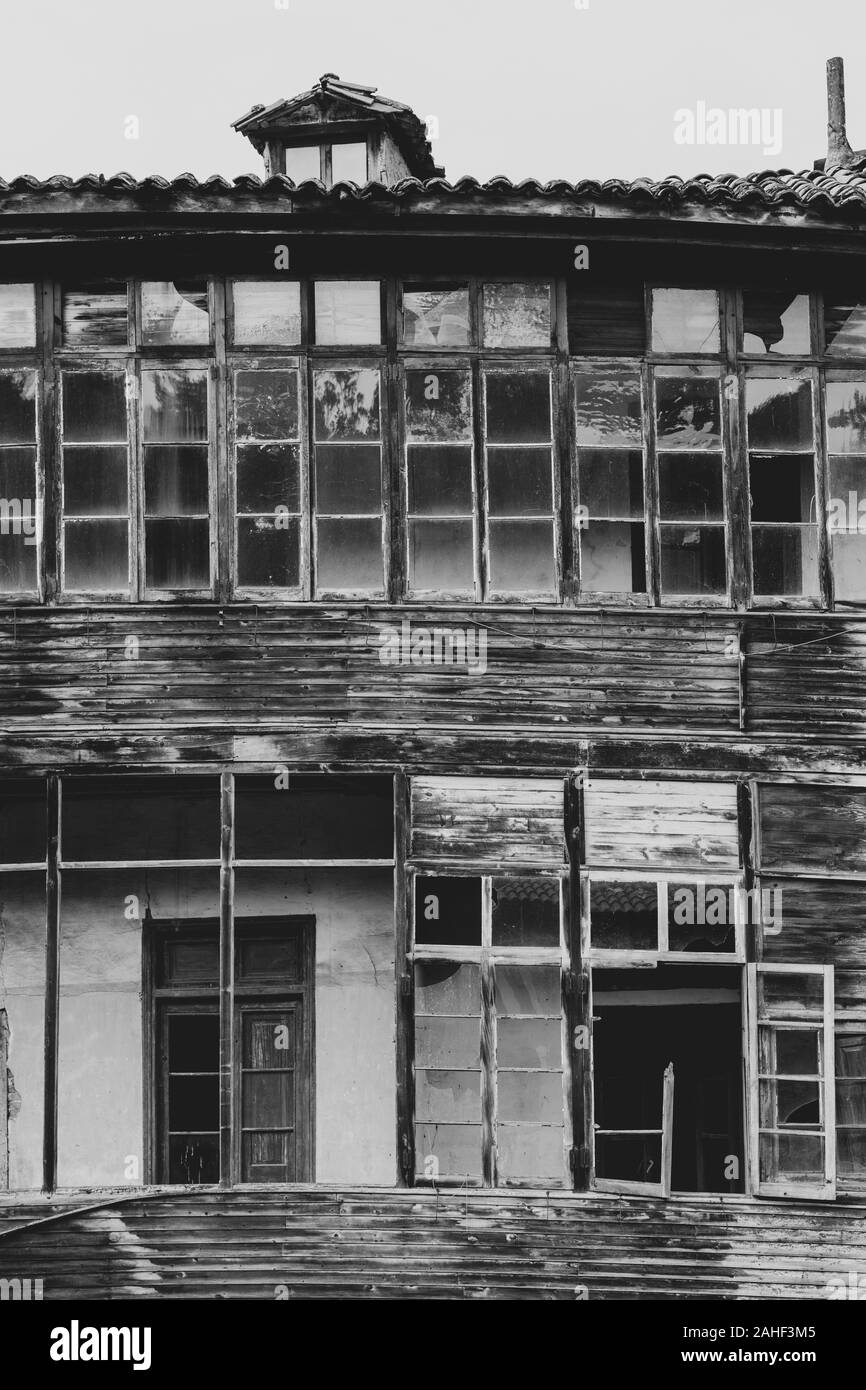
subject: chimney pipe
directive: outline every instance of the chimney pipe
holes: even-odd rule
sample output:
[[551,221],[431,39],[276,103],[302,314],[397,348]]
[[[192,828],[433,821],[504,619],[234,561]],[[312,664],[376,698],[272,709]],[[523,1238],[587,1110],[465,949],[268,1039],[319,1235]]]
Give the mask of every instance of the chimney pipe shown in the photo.
[[833,57],[827,61],[828,131],[828,153],[825,168],[843,167],[854,162],[856,157],[847,139],[846,127],[844,83],[844,65],[841,57]]

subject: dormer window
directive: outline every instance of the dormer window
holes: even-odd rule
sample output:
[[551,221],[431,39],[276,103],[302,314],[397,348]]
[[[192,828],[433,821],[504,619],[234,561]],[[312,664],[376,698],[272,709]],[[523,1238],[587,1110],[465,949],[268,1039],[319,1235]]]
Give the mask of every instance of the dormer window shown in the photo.
[[285,175],[297,184],[309,180],[320,180],[327,188],[341,182],[352,182],[363,186],[367,181],[367,146],[365,141],[350,141],[338,143],[331,142],[313,145],[289,146],[285,147]]
[[285,172],[287,177],[297,184],[309,180],[316,180],[321,178],[321,151],[319,145],[290,148],[285,149]]

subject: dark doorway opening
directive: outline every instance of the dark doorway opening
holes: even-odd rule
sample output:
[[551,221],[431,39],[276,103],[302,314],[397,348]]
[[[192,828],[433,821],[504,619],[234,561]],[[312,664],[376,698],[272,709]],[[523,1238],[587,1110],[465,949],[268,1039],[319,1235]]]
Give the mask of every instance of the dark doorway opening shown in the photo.
[[742,1001],[739,969],[670,964],[650,969],[593,969],[593,1047],[596,1178],[627,1183],[658,1181],[661,1161],[661,1127],[663,1079],[667,1064],[673,1064],[674,1082],[671,1189],[680,1192],[743,1192],[743,1127]]

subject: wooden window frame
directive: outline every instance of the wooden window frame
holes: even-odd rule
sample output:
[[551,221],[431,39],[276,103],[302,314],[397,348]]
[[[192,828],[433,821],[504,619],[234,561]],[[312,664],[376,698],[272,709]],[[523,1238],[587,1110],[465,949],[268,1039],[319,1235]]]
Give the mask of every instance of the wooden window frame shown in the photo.
[[[713,874],[705,870],[649,869],[645,870],[584,870],[581,874],[581,959],[600,968],[624,968],[653,966],[666,963],[742,966],[746,960],[748,910],[744,874],[728,870]],[[735,950],[728,952],[671,951],[668,944],[667,889],[670,884],[685,886],[702,884],[725,887],[734,891],[735,917]],[[591,896],[593,883],[628,883],[632,882],[656,883],[657,949],[606,948],[593,945],[591,931]]]
[[[481,1179],[468,1185],[488,1189],[537,1189],[546,1185],[542,1179],[499,1180],[496,1131],[498,1120],[496,1096],[497,1060],[495,978],[496,966],[558,966],[561,981],[560,1022],[561,1068],[562,1090],[563,1165],[557,1190],[567,1191],[572,1187],[571,1156],[573,1150],[572,1071],[568,1011],[564,1000],[570,975],[570,955],[568,943],[568,873],[507,867],[504,872],[491,872],[489,867],[455,867],[417,860],[406,871],[406,898],[408,917],[408,946],[406,958],[410,982],[414,981],[415,965],[430,962],[479,965],[481,980],[479,1007],[481,1046],[479,1066],[481,1077]],[[559,945],[555,947],[501,947],[492,943],[492,880],[503,878],[523,879],[536,878],[559,883]],[[415,890],[417,878],[434,877],[481,879],[481,940],[477,946],[415,944]],[[467,1179],[454,1176],[429,1178],[416,1172],[405,1176],[413,1186],[454,1187],[466,1185]],[[416,1127],[414,1097],[415,1055],[411,1059],[411,1105],[404,1121],[411,1131],[413,1152]],[[417,1016],[413,1004],[412,1023]],[[508,1067],[507,1071],[526,1069]]]
[[[25,353],[18,349],[5,349],[0,354],[0,376],[23,372],[33,372],[35,384],[34,413],[34,431],[32,440],[18,443],[0,444],[0,455],[7,449],[34,448],[34,499],[36,525],[34,550],[36,583],[33,587],[6,591],[0,596],[0,606],[25,602],[44,603],[47,590],[46,579],[46,529],[49,511],[46,495],[47,476],[46,455],[49,446],[47,413],[44,402],[47,393],[46,368],[33,349]],[[37,336],[39,333],[39,317],[37,312]],[[0,545],[4,538],[0,535]]]

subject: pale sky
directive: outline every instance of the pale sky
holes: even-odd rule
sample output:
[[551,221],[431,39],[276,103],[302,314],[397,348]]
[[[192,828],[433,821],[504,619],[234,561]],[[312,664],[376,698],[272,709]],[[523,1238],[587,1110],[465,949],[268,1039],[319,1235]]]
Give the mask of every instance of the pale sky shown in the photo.
[[[453,180],[461,175],[554,178],[664,176],[808,167],[826,152],[825,59],[838,54],[845,58],[849,139],[856,150],[866,148],[866,7],[863,0],[533,0],[113,0],[0,0],[4,62],[0,99],[0,176],[132,172],[135,176],[262,172],[260,157],[229,125],[257,102],[267,104],[310,88],[325,71],[373,87],[439,122],[433,155]],[[761,148],[736,144],[688,146],[674,142],[675,112],[702,104],[709,108],[755,107],[781,111],[782,151],[767,157]]]

